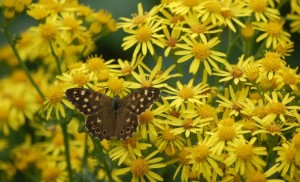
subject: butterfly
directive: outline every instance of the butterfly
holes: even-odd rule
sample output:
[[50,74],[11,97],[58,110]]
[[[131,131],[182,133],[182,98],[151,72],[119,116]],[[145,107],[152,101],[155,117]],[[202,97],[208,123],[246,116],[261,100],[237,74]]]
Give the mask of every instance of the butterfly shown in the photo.
[[135,132],[138,125],[138,119],[139,115],[147,109],[156,101],[157,101],[160,95],[160,91],[158,88],[148,87],[140,89],[136,92],[128,95],[122,98],[118,96],[113,97],[113,98],[95,91],[91,89],[81,88],[73,88],[67,89],[65,94],[68,101],[70,101],[82,114],[87,116],[85,123],[86,127],[88,131],[92,136],[100,139],[101,140],[105,139],[109,140],[113,137],[116,137],[118,139],[125,139],[132,136],[133,133]]

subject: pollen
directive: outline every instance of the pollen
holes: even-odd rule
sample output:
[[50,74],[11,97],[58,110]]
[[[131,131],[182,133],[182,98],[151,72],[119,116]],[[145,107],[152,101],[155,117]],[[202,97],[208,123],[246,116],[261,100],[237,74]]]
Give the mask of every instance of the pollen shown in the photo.
[[197,113],[198,114],[200,118],[208,118],[215,117],[217,113],[215,108],[214,108],[211,106],[206,104],[206,105],[197,106],[199,107],[196,109]]
[[282,67],[281,61],[283,61],[280,58],[280,54],[273,52],[269,52],[265,54],[265,56],[262,61],[262,66],[268,71],[272,71],[274,72],[278,70]]
[[144,87],[152,87],[152,82],[149,80],[146,80],[142,81],[143,88]]
[[284,21],[280,21],[278,22],[274,21],[270,21],[270,23],[269,21],[266,27],[266,33],[267,33],[272,36],[277,37],[281,35],[282,31],[282,27],[284,23]]
[[98,79],[104,81],[109,79],[110,73],[109,69],[105,69],[107,68],[103,69],[100,69],[102,70],[98,71],[96,75]]
[[105,68],[104,59],[101,57],[89,57],[87,61],[87,67],[89,71],[98,71]]
[[180,112],[176,111],[169,111],[169,115],[175,117],[175,118],[179,118],[180,116]]
[[246,160],[244,161],[250,160],[253,154],[253,149],[251,145],[245,144],[241,144],[237,146],[236,149],[236,154],[237,158],[241,159],[242,160]]
[[206,45],[202,43],[196,43],[193,48],[192,51],[193,54],[196,59],[200,60],[204,60],[208,58],[210,53],[210,48]]
[[246,181],[253,182],[267,182],[267,180],[265,176],[265,175],[260,172],[256,171],[258,172],[255,172],[252,174],[250,176]]
[[264,107],[258,107],[254,108],[254,109],[252,113],[253,116],[257,116],[258,118],[262,118],[266,116],[268,113],[267,109]]
[[52,24],[45,24],[41,26],[41,37],[46,41],[51,41],[55,40],[56,34],[57,36],[57,31],[56,27]]
[[55,167],[49,167],[45,168],[42,172],[42,180],[46,182],[56,181],[60,175],[60,173],[59,169],[58,169]]
[[79,74],[75,74],[73,77],[73,83],[79,86],[82,86],[88,83],[89,79],[89,78],[86,74],[82,73],[77,73]]
[[253,0],[251,1],[250,2],[250,7],[253,11],[261,13],[265,12],[266,6],[266,1],[264,0]]
[[221,12],[221,14],[225,19],[229,19],[234,16],[234,15],[230,8],[222,8],[220,14]]
[[281,132],[281,131],[280,127],[276,124],[271,124],[273,125],[269,125],[267,128],[267,132],[268,131],[271,133],[276,133]]
[[178,94],[181,98],[186,100],[190,98],[193,98],[194,93],[192,89],[191,88],[187,86],[183,86],[181,90],[180,90]]
[[193,7],[198,6],[196,5],[200,4],[199,0],[183,0],[183,2],[182,2],[184,6]]
[[171,129],[170,128],[166,128],[163,132],[162,137],[163,135],[164,140],[169,141],[170,142],[175,140],[175,136],[173,132],[172,134],[170,131]]
[[125,75],[129,75],[133,70],[133,68],[129,65],[125,65],[121,70],[121,72]]
[[147,174],[148,172],[148,165],[146,160],[142,158],[134,160],[133,160],[130,167],[131,171],[134,176],[143,176]]
[[269,112],[276,114],[284,114],[285,110],[285,106],[281,103],[270,103],[269,108],[268,106]]
[[243,71],[239,68],[240,67],[234,66],[232,72],[231,70],[231,74],[234,78],[238,78],[242,76],[243,75]]
[[189,118],[185,119],[183,123],[183,127],[187,130],[193,127],[193,120]]
[[13,98],[12,103],[13,106],[22,111],[25,109],[26,105],[26,100],[25,102],[24,97],[20,96],[19,96],[15,98]]
[[166,41],[166,45],[169,47],[175,47],[177,42],[177,39],[175,38],[169,37],[171,38]]
[[174,15],[176,16],[172,17],[171,22],[173,24],[179,23],[180,22],[184,20],[184,17],[180,15]]
[[142,26],[137,30],[137,32],[135,36],[137,41],[140,42],[145,42],[150,41],[151,37],[151,31],[148,27]]
[[46,96],[50,103],[52,104],[56,104],[60,102],[64,96],[62,88],[58,86],[54,87],[48,91],[47,96]]
[[195,24],[197,25],[192,25],[191,28],[192,31],[197,34],[201,34],[205,32],[206,28],[207,27],[203,24]]
[[133,148],[137,147],[136,146],[136,139],[132,137],[131,138],[127,138],[124,142],[123,144],[126,149],[128,146],[129,145]]
[[142,25],[146,20],[148,16],[143,14],[144,15],[135,15],[133,19],[133,23],[136,25]]
[[287,149],[286,148],[286,152],[285,155],[286,153],[286,158],[288,162],[293,163],[295,160],[296,154],[297,152],[295,147],[291,147]]
[[195,161],[198,162],[203,162],[209,155],[209,150],[207,146],[203,144],[198,144],[194,149],[193,153]]
[[123,88],[123,81],[121,79],[117,78],[112,78],[108,80],[108,86],[111,91],[116,92],[120,92]]
[[186,157],[188,156],[192,153],[187,150],[183,149],[178,153],[178,158],[180,162],[184,165],[188,165],[188,161],[189,163],[190,159]]
[[295,84],[297,82],[296,73],[294,72],[289,71],[285,71],[281,73],[281,75],[283,79],[283,81],[287,84]]
[[209,2],[205,4],[206,7],[208,11],[215,13],[219,13],[221,10],[221,5],[219,1],[207,1]]
[[219,136],[220,140],[227,141],[229,141],[233,139],[236,135],[236,133],[233,127],[229,126],[225,126],[227,127],[221,127],[219,130]]
[[77,31],[80,25],[78,21],[72,17],[67,17],[63,19],[62,24],[65,26],[70,28],[73,33],[74,31],[75,33],[76,29]]
[[142,113],[139,117],[139,122],[143,124],[149,123],[152,122],[153,118],[154,118],[153,114],[150,110],[146,110],[146,111]]

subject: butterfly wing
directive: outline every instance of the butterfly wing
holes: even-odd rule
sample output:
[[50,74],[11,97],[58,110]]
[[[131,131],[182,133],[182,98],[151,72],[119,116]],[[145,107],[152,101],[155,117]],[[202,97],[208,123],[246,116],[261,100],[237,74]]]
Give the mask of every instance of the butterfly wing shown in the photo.
[[98,92],[94,91],[90,89],[80,88],[71,88],[66,90],[66,97],[82,114],[87,115],[92,115],[98,112],[99,112],[106,107],[110,107],[112,103],[112,98]]
[[101,140],[105,139],[109,140],[112,136],[114,136],[116,126],[115,115],[110,113],[114,113],[114,111],[113,107],[107,107],[103,112],[97,113],[93,115],[89,115],[86,120],[86,127],[88,131],[92,136],[100,139]]
[[116,118],[117,122],[115,134],[118,138],[121,138],[126,139],[127,137],[131,137],[133,132],[135,132],[138,125],[138,116],[147,109],[157,100],[158,100],[160,94],[160,90],[156,88],[144,88],[132,94],[130,94],[120,100],[120,107]]

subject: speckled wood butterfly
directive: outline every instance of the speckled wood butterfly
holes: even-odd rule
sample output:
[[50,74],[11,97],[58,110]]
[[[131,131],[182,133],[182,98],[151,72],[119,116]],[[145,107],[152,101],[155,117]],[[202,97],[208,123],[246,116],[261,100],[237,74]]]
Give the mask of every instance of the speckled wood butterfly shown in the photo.
[[101,139],[99,140],[105,139],[109,140],[113,137],[120,139],[126,139],[127,137],[131,137],[133,132],[135,132],[138,125],[138,116],[148,108],[158,99],[160,94],[160,90],[156,88],[149,87],[147,88],[143,88],[134,93],[128,95],[122,98],[117,96],[112,98],[108,96],[95,91],[90,89],[80,88],[73,88],[66,90],[66,97],[82,114],[87,115],[86,122],[86,127],[88,131],[92,136]]

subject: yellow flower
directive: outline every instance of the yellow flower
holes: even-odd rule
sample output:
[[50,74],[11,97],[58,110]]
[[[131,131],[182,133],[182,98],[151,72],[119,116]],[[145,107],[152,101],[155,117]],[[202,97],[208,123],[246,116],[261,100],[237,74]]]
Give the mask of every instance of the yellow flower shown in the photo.
[[202,175],[204,179],[208,180],[215,179],[219,176],[223,176],[223,172],[218,165],[218,164],[221,160],[214,152],[213,154],[212,148],[215,143],[216,142],[211,139],[208,138],[210,137],[204,137],[206,138],[200,140],[196,146],[194,146],[191,150],[191,154],[187,157],[190,158],[189,164],[191,164],[192,165],[191,170],[195,172],[199,178],[200,175]]
[[[245,102],[248,95],[249,89],[249,87],[244,87],[240,90],[236,90],[236,93],[234,90],[232,86],[230,84],[229,87],[229,93],[230,95],[225,96],[218,94],[218,97],[222,100],[217,100],[217,101],[219,104],[219,106],[217,107],[229,109],[230,113],[229,114],[231,117],[232,115],[237,116],[239,115],[241,110],[243,107],[243,103]],[[229,100],[229,96],[232,98],[230,99]],[[226,89],[227,90],[226,92],[228,93],[228,90]]]
[[56,162],[48,159],[49,160],[44,160],[42,166],[40,167],[41,169],[41,182],[63,182],[67,181],[68,177],[68,174],[66,170],[66,165],[65,161]]
[[11,101],[8,99],[1,98],[1,102],[0,109],[1,109],[0,116],[0,130],[2,134],[3,132],[4,136],[6,136],[10,134],[10,129],[16,130],[20,127],[20,123],[15,120],[11,120],[10,122],[10,116]]
[[290,39],[289,41],[291,35],[287,32],[283,31],[283,27],[284,21],[282,19],[275,21],[276,20],[271,20],[267,22],[254,22],[255,28],[266,33],[264,33],[257,37],[256,42],[259,42],[263,40],[264,39],[266,39],[266,48],[269,48],[272,44],[272,48],[275,49],[278,44],[283,44],[287,42],[290,42]]
[[262,170],[265,165],[266,167],[266,162],[259,157],[267,155],[267,152],[265,147],[255,147],[255,142],[257,139],[256,137],[252,137],[250,141],[247,141],[243,138],[236,139],[233,141],[228,142],[228,146],[227,148],[228,154],[224,161],[224,162],[228,167],[230,166],[234,167],[235,172],[244,175],[247,173],[255,172],[257,170]]
[[260,22],[261,20],[265,22],[267,22],[267,19],[278,19],[280,14],[278,9],[273,8],[269,7],[268,6],[268,0],[246,0],[247,5],[254,14],[256,21]]
[[141,51],[143,55],[146,55],[148,50],[152,56],[154,53],[154,49],[153,44],[154,44],[162,48],[164,47],[163,43],[158,40],[165,35],[162,34],[158,32],[164,28],[161,23],[163,22],[159,21],[150,21],[150,22],[134,29],[124,29],[125,32],[130,34],[132,34],[128,36],[123,38],[123,42],[121,46],[122,46],[124,50],[126,50],[130,48],[136,44],[136,45],[135,49],[133,53],[133,57],[137,56],[140,51]]
[[181,104],[188,103],[197,103],[201,104],[201,103],[200,99],[203,98],[208,97],[203,93],[206,92],[208,89],[209,91],[209,88],[207,84],[200,83],[194,86],[194,81],[192,78],[187,85],[184,85],[178,81],[176,84],[177,84],[177,89],[170,87],[169,89],[171,90],[166,90],[166,92],[171,94],[173,96],[168,96],[164,98],[167,99],[174,100],[171,102],[171,106],[175,106],[177,108],[181,106]]
[[246,173],[245,176],[246,181],[251,182],[264,181],[269,182],[267,181],[274,182],[282,182],[285,180],[277,179],[270,179],[268,178],[272,178],[273,174],[275,174],[278,170],[278,168],[279,164],[277,163],[271,167],[266,171],[263,172],[259,170],[250,173]]
[[176,27],[176,26],[172,28],[171,33],[167,27],[165,27],[163,28],[163,32],[165,36],[160,39],[164,44],[165,48],[164,55],[165,57],[169,57],[168,56],[173,49],[176,49],[177,42],[181,41],[180,40],[181,34],[181,30]]
[[294,0],[292,0],[291,3],[291,9],[292,9],[290,14],[289,14],[285,17],[292,22],[290,24],[291,30],[292,33],[298,32],[299,34],[300,30],[300,5],[298,1]]
[[212,73],[210,65],[214,67],[215,69],[219,69],[219,68],[215,61],[222,63],[225,61],[222,57],[226,56],[224,53],[212,50],[213,47],[217,45],[220,41],[217,36],[213,38],[208,41],[205,36],[202,36],[198,38],[201,40],[192,39],[194,38],[183,37],[184,43],[178,44],[178,46],[179,50],[175,52],[175,55],[180,55],[181,57],[176,61],[180,63],[190,60],[188,59],[192,59],[192,63],[190,65],[189,72],[195,74],[196,74],[199,68],[201,62],[203,62],[205,69],[208,73],[210,76]]
[[117,169],[115,172],[116,175],[121,175],[126,173],[131,172],[132,176],[131,182],[135,182],[144,181],[147,179],[151,181],[163,181],[162,177],[156,173],[151,170],[156,169],[163,168],[167,165],[163,163],[160,162],[164,159],[161,157],[152,158],[159,152],[156,150],[148,155],[147,157],[138,157],[132,156],[132,159],[129,159],[129,161],[127,165],[129,165],[129,166],[125,168]]
[[244,60],[244,54],[238,58],[238,62],[235,66],[235,64],[230,64],[228,63],[224,64],[225,66],[226,71],[221,70],[217,70],[215,71],[217,72],[212,74],[223,77],[225,78],[220,79],[219,82],[226,82],[230,80],[233,80],[233,82],[236,86],[241,80],[241,82],[245,82],[247,81],[246,77],[247,78],[244,70],[247,69],[247,66],[254,61],[253,57],[248,57],[248,58]]
[[281,102],[278,98],[278,97],[277,93],[273,91],[272,94],[272,99],[266,92],[264,95],[265,98],[267,103],[268,115],[269,115],[275,118],[277,116],[279,117],[282,122],[286,122],[286,117],[288,116],[296,118],[297,116],[297,114],[292,111],[295,110],[300,110],[300,106],[294,105],[287,105],[290,104],[295,98],[295,96],[291,96],[291,98],[289,93],[287,93],[281,100]]
[[277,169],[280,172],[282,177],[289,177],[292,181],[296,181],[295,179],[296,175],[293,175],[296,173],[297,167],[295,163],[295,161],[297,150],[290,142],[286,142],[279,146],[274,147],[274,150],[277,151],[278,157],[276,158],[276,162],[280,164],[279,165]]
[[135,156],[142,157],[142,150],[145,150],[152,146],[148,143],[142,143],[136,135],[133,136],[133,137],[120,141],[110,141],[110,143],[113,147],[109,151],[109,157],[113,160],[119,160],[118,163],[119,167],[127,158],[131,156]]
[[203,3],[201,0],[182,0],[180,1],[174,1],[168,4],[168,8],[172,11],[172,13],[181,15],[185,15],[189,12],[192,12],[194,10]]
[[203,1],[203,3],[201,3],[201,5],[195,8],[196,12],[200,15],[197,16],[201,17],[201,21],[203,22],[207,21],[212,22],[213,25],[219,24],[223,24],[224,20],[224,18],[221,14],[221,7],[225,6],[223,5],[222,5],[220,1],[216,0],[212,0],[208,1]]
[[140,65],[144,58],[145,57],[140,54],[136,57],[132,57],[132,61],[131,59],[130,63],[126,60],[119,59],[117,60],[119,65],[120,65],[121,72],[123,76],[126,76],[131,74],[133,70],[135,70],[136,69],[138,65]]

